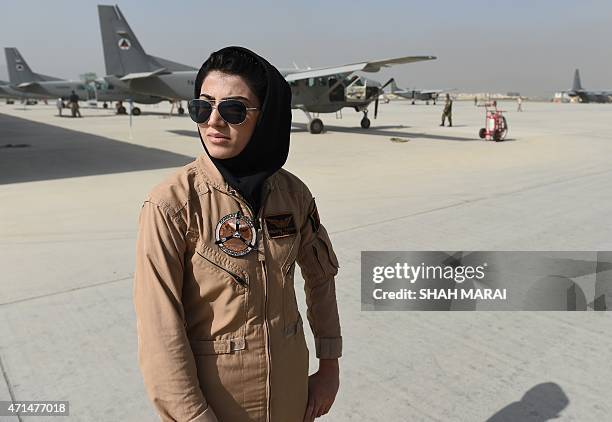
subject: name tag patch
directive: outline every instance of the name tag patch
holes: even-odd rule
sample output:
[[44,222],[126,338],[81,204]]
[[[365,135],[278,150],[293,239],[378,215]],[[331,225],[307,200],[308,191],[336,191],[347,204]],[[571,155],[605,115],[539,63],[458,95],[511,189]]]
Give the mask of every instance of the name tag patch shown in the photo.
[[270,238],[278,238],[290,236],[295,235],[297,232],[293,216],[292,214],[282,214],[280,215],[269,216],[265,217],[265,222]]

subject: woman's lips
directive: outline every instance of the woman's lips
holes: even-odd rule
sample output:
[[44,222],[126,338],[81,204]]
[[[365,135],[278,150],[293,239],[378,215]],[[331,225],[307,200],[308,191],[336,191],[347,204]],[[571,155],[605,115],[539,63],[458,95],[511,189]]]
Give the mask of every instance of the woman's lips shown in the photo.
[[230,138],[220,134],[210,134],[212,135],[207,135],[207,138],[214,144],[224,144],[228,142]]

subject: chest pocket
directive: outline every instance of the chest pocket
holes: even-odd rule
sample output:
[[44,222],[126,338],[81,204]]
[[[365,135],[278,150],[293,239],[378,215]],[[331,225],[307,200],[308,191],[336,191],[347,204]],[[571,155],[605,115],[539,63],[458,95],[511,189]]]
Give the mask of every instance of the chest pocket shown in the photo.
[[230,338],[236,335],[244,335],[246,331],[246,325],[248,306],[249,275],[223,254],[204,243],[198,243],[193,259],[193,275],[198,289],[199,297],[198,309],[194,310],[199,317],[197,331],[199,335],[197,340],[214,340]]

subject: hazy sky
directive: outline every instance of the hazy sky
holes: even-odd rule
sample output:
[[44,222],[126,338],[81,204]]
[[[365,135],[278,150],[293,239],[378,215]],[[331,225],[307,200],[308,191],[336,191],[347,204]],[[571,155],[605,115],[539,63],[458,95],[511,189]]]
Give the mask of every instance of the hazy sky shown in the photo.
[[[397,66],[371,76],[382,81],[393,75],[402,87],[457,89],[461,91],[520,92],[527,95],[550,95],[555,91],[570,88],[575,67],[581,68],[583,86],[588,89],[612,89],[612,0],[499,0],[361,1],[288,1],[254,0],[212,1],[208,0],[164,1],[125,0],[118,4],[147,53],[198,67],[211,51],[233,43],[253,49],[279,67],[291,67],[294,62],[301,66],[326,66],[408,55],[430,54],[439,57],[436,61]],[[104,65],[96,4],[100,1],[84,0],[3,0],[0,21],[0,39],[4,47],[17,47],[35,72],[77,80],[79,74],[89,71],[104,75]],[[7,79],[6,63],[0,58],[0,79]]]

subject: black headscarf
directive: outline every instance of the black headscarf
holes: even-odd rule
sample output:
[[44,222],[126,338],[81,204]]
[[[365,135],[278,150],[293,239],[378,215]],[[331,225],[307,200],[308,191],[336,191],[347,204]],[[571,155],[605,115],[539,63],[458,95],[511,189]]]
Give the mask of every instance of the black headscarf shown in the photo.
[[[262,187],[265,180],[283,166],[288,156],[291,124],[291,88],[279,71],[267,61],[246,48],[232,46],[221,49],[213,54],[236,50],[252,57],[264,68],[267,81],[267,87],[265,97],[261,106],[260,117],[249,142],[241,153],[234,157],[227,159],[217,159],[210,155],[200,134],[200,139],[204,149],[227,183],[234,188],[242,195],[252,208],[256,217],[261,206],[262,196]],[[201,88],[206,71],[206,66],[210,58],[200,68],[195,81],[194,98],[199,98]]]

